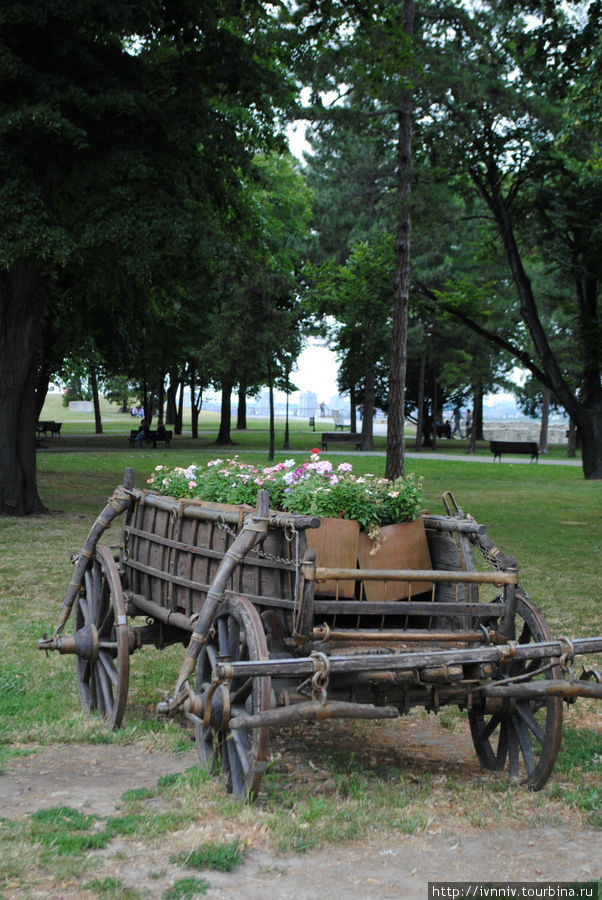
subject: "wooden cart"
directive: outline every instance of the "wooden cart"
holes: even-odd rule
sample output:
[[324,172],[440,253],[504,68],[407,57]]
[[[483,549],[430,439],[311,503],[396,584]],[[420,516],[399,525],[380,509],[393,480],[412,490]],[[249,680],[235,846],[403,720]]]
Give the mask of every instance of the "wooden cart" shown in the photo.
[[[171,698],[157,706],[163,716],[184,715],[193,722],[200,761],[225,775],[228,789],[242,800],[255,796],[268,761],[270,728],[292,722],[330,718],[396,718],[418,705],[435,712],[451,704],[467,711],[476,754],[485,769],[507,770],[533,790],[541,789],[552,772],[561,741],[562,702],[579,696],[602,697],[600,678],[593,670],[574,679],[571,666],[576,655],[602,652],[602,637],[575,639],[553,637],[543,614],[531,603],[519,583],[515,558],[504,555],[487,535],[485,529],[457,507],[451,494],[444,495],[447,516],[422,516],[432,566],[426,569],[328,568],[307,545],[308,532],[320,526],[321,519],[269,512],[267,494],[260,491],[257,510],[175,499],[135,489],[131,469],[94,524],[75,567],[53,636],[38,641],[40,648],[74,655],[82,705],[106,718],[109,728],[119,727],[126,707],[131,657],[144,645],[163,647],[180,641],[187,649]],[[98,541],[118,515],[124,516],[120,536],[112,548]],[[352,583],[352,596],[344,598],[339,586]],[[63,633],[71,615],[74,633]]]

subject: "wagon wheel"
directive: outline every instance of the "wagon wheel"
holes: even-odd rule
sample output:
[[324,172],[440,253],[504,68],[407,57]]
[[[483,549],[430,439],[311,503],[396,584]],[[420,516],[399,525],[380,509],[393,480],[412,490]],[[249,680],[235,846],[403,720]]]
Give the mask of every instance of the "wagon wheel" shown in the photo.
[[[199,759],[215,773],[221,768],[226,778],[227,789],[240,801],[252,800],[256,794],[264,771],[269,741],[269,727],[265,726],[251,729],[229,729],[229,719],[239,714],[255,714],[270,707],[271,679],[267,677],[236,677],[226,684],[220,685],[210,699],[211,712],[208,726],[198,718],[195,723],[195,734]],[[269,656],[264,632],[260,617],[252,604],[243,597],[223,599],[214,620],[210,640],[202,649],[198,662],[196,692],[205,700],[210,689],[216,663],[249,660],[268,660]]]
[[[494,710],[491,706],[486,711],[475,706],[468,714],[473,742],[479,760],[485,768],[494,771],[502,771],[508,762],[509,775],[520,780],[535,792],[542,788],[552,772],[561,743],[562,721],[562,698],[550,697],[546,699],[500,699]],[[519,595],[517,599],[516,631],[520,631],[517,638],[519,644],[553,640],[547,621],[541,612],[525,598]],[[543,660],[515,660],[500,673],[501,679],[535,671],[542,666]],[[534,677],[533,680],[562,678],[560,668],[556,666]]]
[[76,669],[81,702],[86,712],[96,712],[107,720],[108,728],[113,729],[120,727],[126,703],[129,680],[129,652],[124,599],[119,574],[111,553],[107,547],[98,544],[84,574],[84,592],[78,598],[74,613],[74,634],[76,646]]

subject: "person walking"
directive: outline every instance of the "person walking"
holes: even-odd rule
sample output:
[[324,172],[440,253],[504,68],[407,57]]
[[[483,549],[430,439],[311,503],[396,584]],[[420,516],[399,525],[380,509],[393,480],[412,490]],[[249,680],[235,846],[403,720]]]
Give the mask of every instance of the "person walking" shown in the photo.
[[451,435],[453,439],[457,432],[462,440],[464,436],[462,433],[461,426],[461,405],[457,404],[453,411],[453,416],[454,426]]

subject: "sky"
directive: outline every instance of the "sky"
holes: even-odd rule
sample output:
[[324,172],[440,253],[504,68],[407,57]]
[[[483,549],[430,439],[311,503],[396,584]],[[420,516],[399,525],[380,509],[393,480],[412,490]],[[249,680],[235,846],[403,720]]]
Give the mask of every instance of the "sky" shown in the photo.
[[327,401],[333,396],[338,394],[336,379],[337,379],[338,366],[335,354],[325,346],[321,346],[314,342],[310,342],[300,355],[297,362],[297,369],[291,373],[291,379],[296,387],[301,391],[313,391],[317,396],[318,402]]
[[[292,371],[291,380],[300,391],[311,391],[316,394],[318,403],[323,401],[327,403],[334,397],[338,395],[337,380],[338,366],[336,356],[331,350],[315,341],[310,341],[300,356],[297,362],[297,370]],[[512,395],[503,391],[496,394],[490,394],[485,397],[485,403],[489,405],[496,405],[508,402],[513,399]],[[524,379],[524,372],[516,368],[513,372],[513,380],[520,384]]]

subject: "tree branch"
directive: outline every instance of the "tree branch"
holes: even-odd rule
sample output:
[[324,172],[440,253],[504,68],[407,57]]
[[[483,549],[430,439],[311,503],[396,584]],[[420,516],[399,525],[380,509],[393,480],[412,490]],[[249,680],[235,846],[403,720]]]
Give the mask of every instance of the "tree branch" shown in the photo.
[[414,285],[422,295],[430,301],[436,309],[443,309],[463,324],[471,328],[476,334],[493,343],[510,354],[519,361],[543,384],[553,390],[553,384],[543,371],[533,362],[529,355],[514,344],[496,333],[480,325],[468,315],[450,304],[447,304],[423,283],[414,281]]

